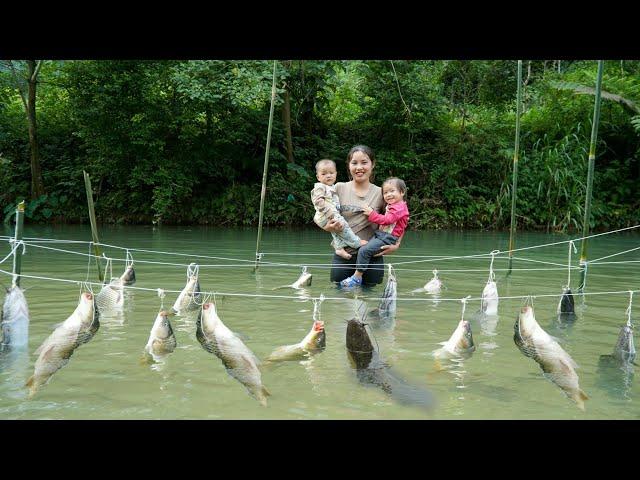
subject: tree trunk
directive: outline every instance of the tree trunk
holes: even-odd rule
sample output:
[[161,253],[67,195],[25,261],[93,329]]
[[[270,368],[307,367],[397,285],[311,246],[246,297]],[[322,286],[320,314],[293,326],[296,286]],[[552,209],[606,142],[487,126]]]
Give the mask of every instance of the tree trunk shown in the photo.
[[36,68],[36,64],[34,60],[28,60],[28,86],[27,113],[29,133],[29,139],[31,154],[31,196],[33,200],[45,194],[44,184],[41,169],[37,141],[36,103],[36,95],[37,75],[34,75]]
[[289,163],[293,163],[294,160],[293,155],[292,134],[291,127],[290,95],[289,94],[288,86],[286,86],[284,95],[283,118],[286,136],[286,143],[287,159]]

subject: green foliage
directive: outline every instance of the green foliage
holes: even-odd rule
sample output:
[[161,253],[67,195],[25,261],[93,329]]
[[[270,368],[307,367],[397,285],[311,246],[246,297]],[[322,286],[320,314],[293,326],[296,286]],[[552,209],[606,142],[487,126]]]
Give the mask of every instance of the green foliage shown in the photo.
[[[26,204],[29,222],[83,222],[88,220],[82,170],[91,174],[97,217],[104,222],[237,225],[254,225],[258,222],[263,164],[271,94],[273,61],[81,61],[45,61],[39,75],[37,112],[39,145],[46,195]],[[264,218],[265,225],[312,225],[313,210],[308,194],[315,180],[313,166],[319,158],[334,158],[338,167],[338,181],[347,181],[345,160],[348,149],[359,142],[372,146],[377,154],[376,183],[391,175],[406,179],[412,228],[505,228],[509,226],[515,126],[516,61],[335,61],[283,60],[277,62],[277,90]],[[522,116],[517,211],[518,227],[567,231],[581,228],[596,71],[596,61],[525,61],[524,111]],[[607,61],[603,81],[603,98],[598,136],[592,215],[594,228],[615,228],[640,222],[640,115],[633,109],[640,104],[640,61]],[[0,206],[6,218],[30,192],[30,156],[26,116],[11,71],[0,61]],[[287,156],[282,110],[286,93],[290,97],[293,162]]]

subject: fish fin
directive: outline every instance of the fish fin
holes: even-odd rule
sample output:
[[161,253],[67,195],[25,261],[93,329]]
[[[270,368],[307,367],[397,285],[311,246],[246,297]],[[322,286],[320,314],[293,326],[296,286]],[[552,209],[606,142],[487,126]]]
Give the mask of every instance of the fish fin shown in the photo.
[[580,389],[579,390],[579,395],[582,400],[588,400],[589,398],[587,394],[585,392]]
[[586,411],[584,401],[588,399],[589,398],[580,388],[578,392],[578,393],[572,397],[573,399],[576,403],[579,409],[583,411],[583,412]]
[[31,375],[25,384],[25,387],[32,387],[35,379],[35,375]]
[[261,389],[263,394],[266,396],[271,396],[271,394],[268,390],[264,385],[262,385],[262,389]]

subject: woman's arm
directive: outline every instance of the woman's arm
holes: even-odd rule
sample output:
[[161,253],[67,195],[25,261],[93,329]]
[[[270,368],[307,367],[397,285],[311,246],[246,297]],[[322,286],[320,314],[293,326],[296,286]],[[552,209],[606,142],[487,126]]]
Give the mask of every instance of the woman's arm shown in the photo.
[[400,236],[395,245],[385,245],[381,246],[381,252],[373,256],[376,257],[390,254],[397,250],[400,246],[401,240],[402,240],[402,236]]
[[343,227],[342,223],[337,219],[333,218],[323,227],[323,230],[334,233],[338,233],[342,232],[343,228]]

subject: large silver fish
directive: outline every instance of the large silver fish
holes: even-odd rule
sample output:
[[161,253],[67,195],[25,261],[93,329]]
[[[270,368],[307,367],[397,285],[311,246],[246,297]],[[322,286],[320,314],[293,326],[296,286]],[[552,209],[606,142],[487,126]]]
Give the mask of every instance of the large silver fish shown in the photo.
[[230,375],[244,385],[250,394],[259,401],[261,405],[267,406],[267,398],[270,394],[262,382],[261,373],[258,367],[260,362],[250,349],[245,345],[239,337],[228,328],[224,324],[217,314],[214,303],[206,303],[202,307],[196,323],[196,337],[205,350],[216,355],[221,361]]
[[22,290],[17,285],[13,285],[7,292],[0,317],[0,323],[3,335],[0,350],[25,347],[28,345],[29,331],[29,312],[27,302]]
[[301,342],[293,345],[282,346],[273,351],[265,361],[274,362],[296,360],[303,360],[311,356],[324,350],[326,345],[326,337],[323,321],[314,321],[311,329]]
[[48,382],[52,375],[67,364],[75,349],[91,340],[99,328],[99,312],[95,304],[94,296],[89,293],[83,293],[78,305],[72,314],[50,334],[34,353],[39,355],[35,365],[34,374],[28,379],[26,386],[30,388],[30,397],[34,395],[40,386]]
[[352,366],[356,371],[358,379],[363,385],[373,385],[379,387],[392,398],[401,404],[421,407],[429,411],[435,407],[435,400],[431,392],[421,387],[408,384],[381,359],[378,352],[374,348],[370,338],[365,328],[366,323],[355,318],[348,321],[346,332],[346,345],[348,356]]
[[439,343],[444,346],[432,353],[436,359],[446,359],[455,357],[462,358],[469,358],[476,349],[473,339],[470,323],[462,318],[448,341]]
[[182,291],[181,291],[172,308],[175,313],[182,315],[190,311],[194,311],[200,308],[201,297],[200,286],[197,275],[191,275]]
[[584,402],[589,397],[580,389],[578,376],[575,370],[578,366],[565,350],[559,345],[557,341],[544,331],[535,318],[532,306],[523,306],[514,326],[514,341],[524,355],[533,359],[539,364],[546,377],[562,389],[565,394],[576,403],[581,410],[585,409]]
[[152,327],[148,341],[145,347],[145,351],[155,360],[163,357],[174,351],[176,344],[176,340],[169,318],[169,313],[165,311],[160,311],[157,316]]

